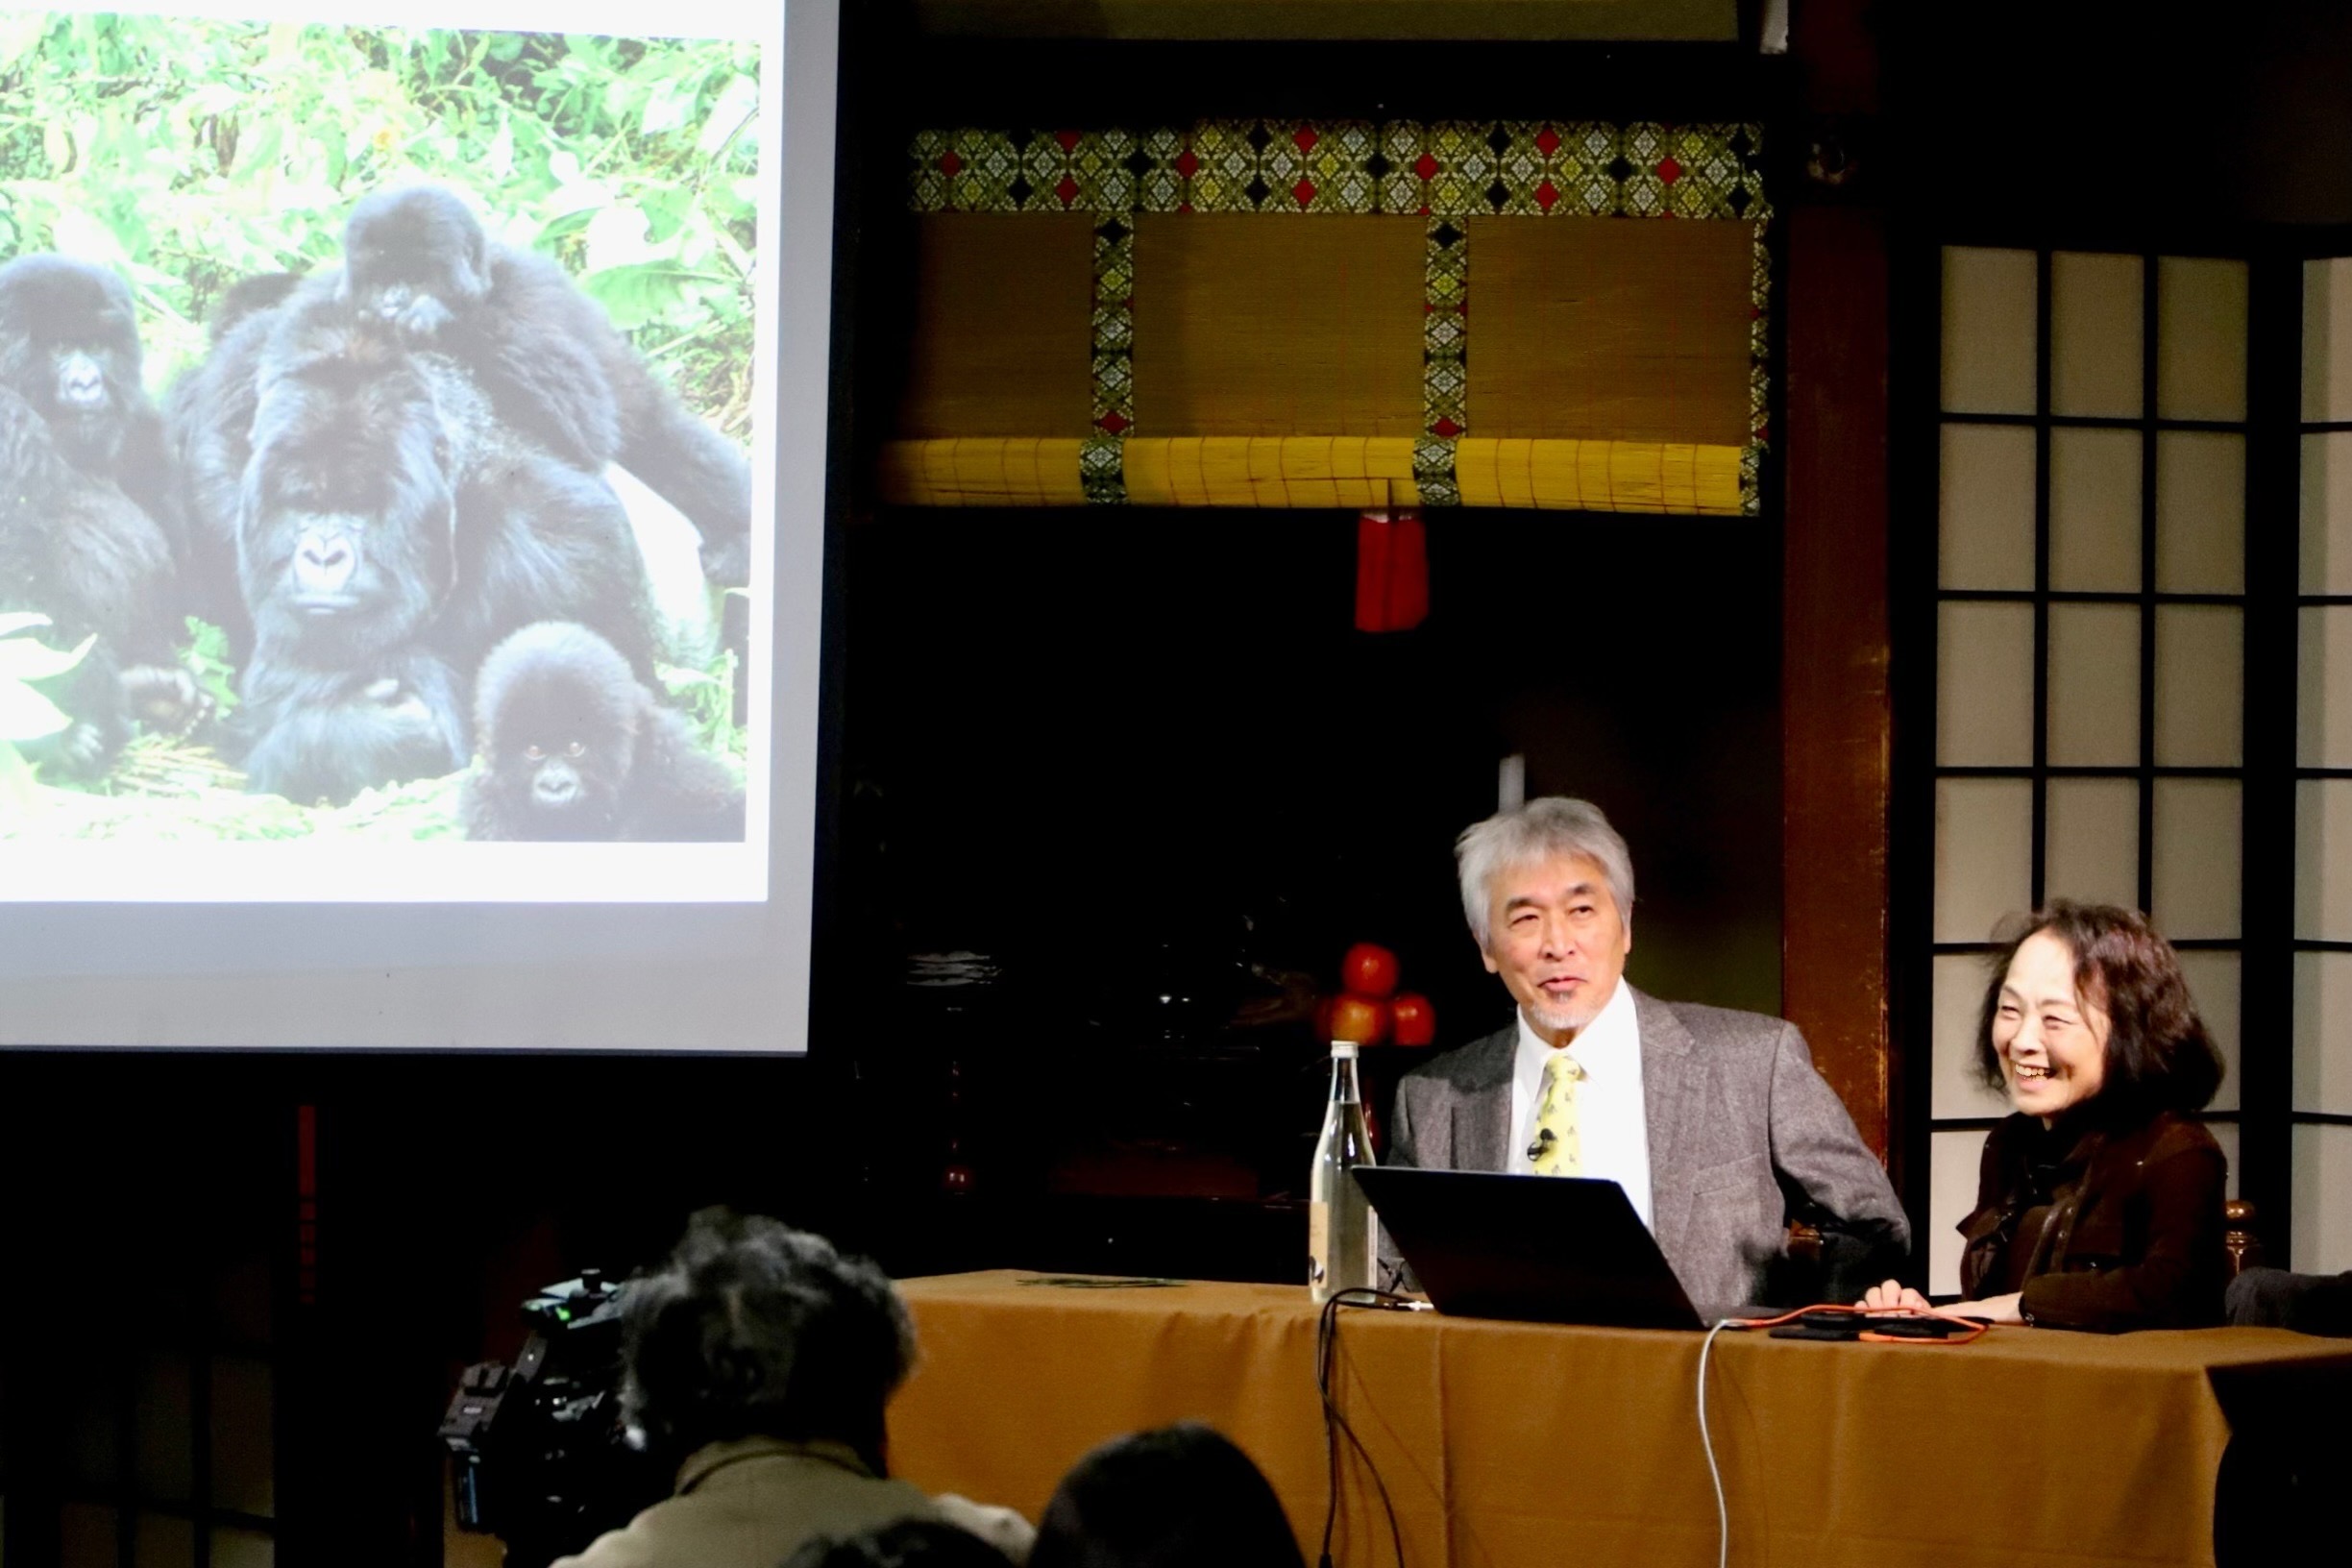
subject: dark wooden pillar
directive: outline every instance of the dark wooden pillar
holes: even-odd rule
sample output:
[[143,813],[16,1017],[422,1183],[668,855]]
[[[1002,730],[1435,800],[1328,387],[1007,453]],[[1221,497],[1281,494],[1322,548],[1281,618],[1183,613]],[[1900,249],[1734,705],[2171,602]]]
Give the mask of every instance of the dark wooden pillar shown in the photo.
[[1888,589],[1888,261],[1884,217],[1868,208],[1798,208],[1789,217],[1783,649],[1783,1009],[1806,1035],[1821,1069],[1848,1105],[1866,1139],[1883,1155],[1888,1141],[1888,823],[1891,728]]

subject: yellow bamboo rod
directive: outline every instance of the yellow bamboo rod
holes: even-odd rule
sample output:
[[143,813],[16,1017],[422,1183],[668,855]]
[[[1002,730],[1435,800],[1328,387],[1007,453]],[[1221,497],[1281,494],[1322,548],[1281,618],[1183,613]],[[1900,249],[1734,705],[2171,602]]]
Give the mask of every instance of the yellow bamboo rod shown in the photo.
[[[1121,448],[1125,492],[1132,504],[1336,509],[1419,505],[1422,497],[1414,481],[1414,440],[1404,437],[1130,437]],[[1679,443],[1464,437],[1454,446],[1454,472],[1462,505],[1739,516],[1741,448]],[[956,438],[888,443],[880,470],[884,501],[900,505],[1056,506],[1085,504],[1077,439]]]

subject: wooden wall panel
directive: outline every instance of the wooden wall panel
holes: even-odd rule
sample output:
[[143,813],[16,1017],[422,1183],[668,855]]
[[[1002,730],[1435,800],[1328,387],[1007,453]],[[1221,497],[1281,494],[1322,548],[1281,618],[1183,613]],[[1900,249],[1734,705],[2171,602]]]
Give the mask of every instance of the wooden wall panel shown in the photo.
[[1421,429],[1425,220],[1409,217],[1270,217],[1254,214],[1146,214],[1136,219],[1134,378],[1138,434],[1175,436],[1414,436]]
[[1481,437],[1555,437],[1743,446],[1749,438],[1753,229],[1729,221],[1468,218],[1471,313],[1468,362],[1468,430]]
[[948,213],[920,216],[912,360],[896,431],[903,437],[1082,437],[1090,433],[1093,225],[1085,213],[1039,215]]

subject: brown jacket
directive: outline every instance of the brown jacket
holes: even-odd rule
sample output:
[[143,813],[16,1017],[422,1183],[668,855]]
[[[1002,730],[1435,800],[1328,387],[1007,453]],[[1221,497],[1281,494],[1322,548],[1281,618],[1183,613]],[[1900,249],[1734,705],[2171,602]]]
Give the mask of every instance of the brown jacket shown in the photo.
[[2047,1202],[2049,1214],[2022,1273],[2021,1312],[2028,1323],[2102,1332],[2219,1324],[2228,1265],[2223,1246],[2226,1159],[2205,1127],[2167,1111],[2134,1126],[2094,1127],[2053,1138],[2023,1113],[2011,1115],[1988,1133],[1980,1171],[1979,1207],[1958,1225],[1965,1241],[1960,1282],[1971,1299],[2021,1287],[2020,1280],[2004,1277],[2020,1221],[2030,1208]]

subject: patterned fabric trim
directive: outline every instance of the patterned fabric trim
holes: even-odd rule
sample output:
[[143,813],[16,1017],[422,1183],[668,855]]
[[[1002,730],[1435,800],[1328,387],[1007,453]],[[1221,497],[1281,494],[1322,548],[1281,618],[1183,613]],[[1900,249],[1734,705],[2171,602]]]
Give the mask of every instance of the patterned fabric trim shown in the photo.
[[1424,502],[1442,505],[1458,501],[1454,450],[1466,431],[1469,253],[1459,219],[1479,215],[1667,218],[1742,222],[1752,226],[1750,440],[1738,462],[1740,511],[1758,512],[1762,460],[1769,442],[1770,207],[1762,187],[1760,130],[1752,124],[1611,124],[1579,121],[1320,122],[1209,119],[1184,129],[1072,131],[923,130],[909,145],[910,208],[916,212],[1090,212],[1095,215],[1091,414],[1098,433],[1085,444],[1087,497],[1109,503],[1128,499],[1117,446],[1133,432],[1133,216],[1141,213],[1216,212],[1426,216],[1430,221],[1425,295],[1424,433],[1412,463]]

